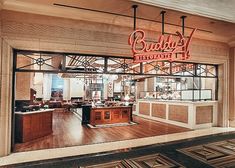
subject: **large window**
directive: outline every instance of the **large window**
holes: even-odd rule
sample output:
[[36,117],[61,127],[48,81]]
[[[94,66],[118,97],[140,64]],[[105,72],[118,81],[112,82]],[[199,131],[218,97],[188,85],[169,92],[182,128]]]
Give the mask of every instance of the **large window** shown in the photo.
[[217,89],[218,85],[217,70],[217,65],[211,65],[192,63],[178,63],[180,62],[174,63],[174,61],[172,64],[163,70],[170,72],[175,75],[163,76],[159,76],[155,77],[155,84],[154,91],[144,91],[140,92],[139,98],[150,98],[168,100],[187,100],[191,101],[212,100],[217,100]]
[[[151,97],[166,99],[187,100],[217,100],[218,74],[218,69],[217,65],[183,62],[155,61],[140,63],[134,63],[132,58],[127,57],[109,56],[85,54],[61,53],[33,51],[14,50],[15,63],[14,70],[17,72],[36,72],[59,73],[62,78],[66,78],[68,76],[74,76],[76,77],[89,75],[115,75],[132,76],[132,81],[137,81],[138,79],[149,78],[155,78],[155,90],[150,90],[155,94],[141,92],[139,96],[140,98]],[[102,88],[103,78],[99,80],[90,82],[92,83],[96,83],[96,87]],[[93,89],[93,91],[101,90],[103,89]]]

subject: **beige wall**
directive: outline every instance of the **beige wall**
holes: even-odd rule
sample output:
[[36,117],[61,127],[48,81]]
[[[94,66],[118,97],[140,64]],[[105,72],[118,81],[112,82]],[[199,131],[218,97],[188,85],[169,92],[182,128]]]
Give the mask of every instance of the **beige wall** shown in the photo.
[[145,79],[144,81],[140,81],[136,83],[136,97],[139,98],[140,94],[140,92],[145,91],[146,91],[145,88]]
[[12,109],[11,110],[12,96],[12,59],[11,54],[12,56],[11,48],[7,42],[1,38],[0,39],[0,83],[1,81],[0,90],[0,156],[2,156],[6,155],[10,153],[11,135],[11,117],[12,117],[11,113]]
[[[15,99],[18,100],[30,100],[30,95],[31,81],[31,77],[32,73],[26,72],[24,73],[16,73],[16,90]],[[20,67],[25,66],[23,65],[31,64],[31,60],[25,57],[20,57],[17,61],[17,65]]]
[[[32,83],[32,87],[36,92],[36,98],[43,98],[43,73],[31,73],[33,76],[32,81],[33,79]],[[16,91],[17,93],[17,88]]]
[[230,109],[229,114],[230,126],[235,126],[235,106],[234,108],[235,100],[235,93],[234,95],[235,89],[234,83],[235,75],[234,77],[235,73],[235,48],[230,48],[230,67],[229,72],[230,70],[230,74],[229,78],[230,76],[229,88],[231,89],[230,91],[229,100],[230,100],[229,107],[229,111]]
[[[87,53],[101,54],[110,55],[131,56],[131,50],[127,43],[127,38],[132,30],[132,28],[130,28],[113,25],[104,24],[60,18],[55,18],[46,16],[7,11],[2,11],[2,16],[3,30],[2,34],[10,44],[16,48],[51,51],[55,51]],[[192,42],[191,51],[192,56],[191,61],[197,61],[199,59],[205,62],[209,61],[209,62],[213,61],[215,63],[221,62],[221,59],[227,59],[229,53],[228,46],[224,43],[202,40],[194,38]],[[146,34],[151,35],[151,39],[155,38],[159,32],[154,32],[146,30]]]
[[[130,49],[127,43],[127,38],[132,29],[126,27],[118,26],[74,20],[30,14],[6,11],[2,10],[1,13],[1,40],[0,65],[1,77],[0,116],[0,157],[10,153],[11,111],[12,62],[12,57],[11,48],[35,50],[70,52],[89,53],[97,54],[125,56],[131,56]],[[213,41],[198,39],[195,37],[192,42],[191,51],[191,57],[190,61],[195,62],[203,62],[220,64],[221,73],[220,78],[221,82],[219,86],[220,87],[219,112],[222,117],[221,119],[226,119],[228,116],[228,96],[229,88],[227,84],[229,80],[228,73],[228,64],[229,48],[227,44]],[[226,126],[225,122],[220,122],[220,126]],[[140,86],[144,89],[143,82],[139,82]],[[150,34],[156,35],[156,32],[150,32]]]
[[84,97],[84,90],[83,86],[84,88],[84,84],[81,80],[81,82],[76,79],[71,78],[70,81],[70,96],[73,97]]
[[156,78],[148,78],[147,81],[147,91],[154,91],[154,86],[155,88],[154,83],[154,79]]

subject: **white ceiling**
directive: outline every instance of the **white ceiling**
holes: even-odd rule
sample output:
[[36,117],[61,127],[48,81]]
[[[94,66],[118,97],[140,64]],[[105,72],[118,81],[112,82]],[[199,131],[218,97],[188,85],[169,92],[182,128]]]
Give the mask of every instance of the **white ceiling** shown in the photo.
[[133,2],[137,2],[150,5],[161,7],[169,9],[175,10],[192,14],[198,15],[215,19],[235,23],[235,0],[132,0]]
[[[219,20],[235,23],[235,0],[0,0],[0,8],[8,9],[14,7],[16,9],[20,7],[28,7],[31,3],[31,7],[37,4],[39,9],[42,5],[47,6],[53,6],[53,3],[65,4],[73,6],[95,9],[112,12],[117,13],[124,12],[128,9],[130,9],[131,4],[134,4],[135,2],[145,4],[152,6],[157,6],[155,7],[170,9],[191,14],[198,15]],[[115,8],[112,7],[115,6]]]

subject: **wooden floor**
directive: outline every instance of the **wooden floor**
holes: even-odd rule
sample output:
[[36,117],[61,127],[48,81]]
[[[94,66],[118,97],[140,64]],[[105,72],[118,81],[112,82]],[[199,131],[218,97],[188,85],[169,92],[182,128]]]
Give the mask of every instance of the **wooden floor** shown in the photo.
[[35,150],[53,148],[65,147],[79,145],[99,143],[106,142],[123,140],[154,136],[181,132],[190,131],[189,129],[176,126],[168,124],[150,120],[144,119],[140,117],[135,116],[133,117],[134,121],[138,123],[138,124],[130,126],[126,126],[107,128],[98,128],[92,129],[81,125],[81,122],[77,116],[70,112],[53,112],[53,134],[30,142],[23,143],[19,143],[15,145],[15,152],[19,152]]

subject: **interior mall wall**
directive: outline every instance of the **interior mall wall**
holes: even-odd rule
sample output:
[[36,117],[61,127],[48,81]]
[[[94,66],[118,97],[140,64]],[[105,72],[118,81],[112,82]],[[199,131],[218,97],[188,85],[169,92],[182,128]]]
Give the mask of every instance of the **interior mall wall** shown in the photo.
[[[11,117],[11,107],[12,75],[12,48],[30,50],[53,51],[64,52],[98,54],[131,57],[131,52],[130,48],[127,44],[127,39],[130,33],[133,29],[132,24],[132,19],[129,19],[130,27],[123,27],[121,22],[117,25],[111,25],[105,24],[54,17],[32,14],[2,10],[0,11],[1,23],[1,46],[0,59],[1,83],[0,124],[0,157],[10,153]],[[226,117],[228,117],[228,97],[229,89],[228,84],[229,78],[228,74],[229,62],[229,46],[225,43],[207,40],[205,35],[205,39],[198,39],[195,34],[191,47],[191,57],[190,61],[195,62],[215,63],[220,65],[220,82],[219,89],[220,93],[219,112],[221,116],[219,124],[221,126],[226,126]],[[148,33],[153,34],[154,37],[161,32],[145,31]],[[141,25],[149,25],[149,23],[142,23]]]
[[0,83],[1,81],[0,88],[0,157],[9,154],[11,150],[11,130],[12,117],[11,113],[12,109],[11,110],[12,104],[11,106],[12,100],[12,51],[10,45],[4,40],[1,35],[0,40]]
[[[30,100],[30,88],[32,88],[32,77],[31,79],[32,74],[28,72],[23,72],[25,73],[16,73],[16,94],[15,99],[18,100]],[[18,63],[19,67],[29,64],[31,64],[31,62],[28,58],[24,57],[20,57]]]
[[229,74],[230,79],[229,88],[231,89],[229,97],[230,102],[229,105],[229,113],[230,111],[229,116],[230,126],[231,126],[235,127],[235,87],[234,83],[235,85],[234,79],[235,81],[235,48],[233,47],[234,48],[230,48],[230,65],[229,72],[230,76]]

